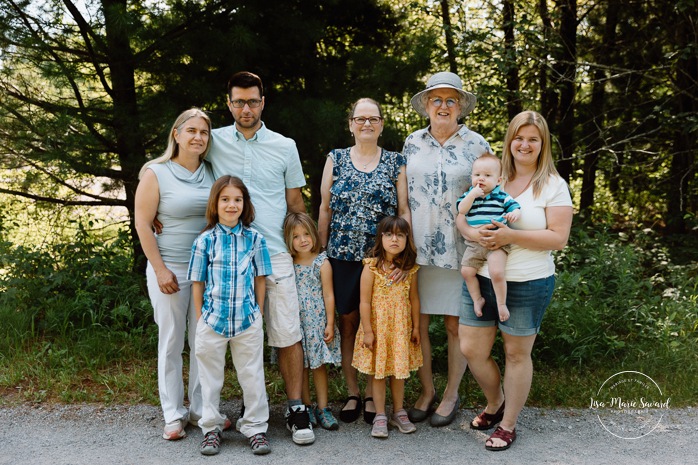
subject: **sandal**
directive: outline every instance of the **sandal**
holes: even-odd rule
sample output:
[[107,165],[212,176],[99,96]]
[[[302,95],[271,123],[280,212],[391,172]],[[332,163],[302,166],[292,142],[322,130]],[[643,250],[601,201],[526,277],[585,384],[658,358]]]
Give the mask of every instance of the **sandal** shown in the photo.
[[366,405],[367,407],[368,402],[370,402],[374,404],[374,410],[375,408],[375,404],[372,397],[366,397],[364,400],[364,410],[363,415],[364,419],[367,424],[373,424],[373,422],[376,416],[376,412],[371,412],[366,410]]
[[[483,410],[477,417],[470,422],[470,428],[476,430],[487,430],[492,428],[495,424],[500,422],[503,418],[505,405],[504,401],[495,414],[491,414],[487,413]],[[473,422],[477,420],[477,426]]]
[[[361,413],[362,407],[362,402],[359,396],[350,395],[346,399],[343,409],[339,412],[339,417],[343,422],[347,423],[351,423],[357,420]],[[356,401],[356,406],[352,409],[345,409],[348,403],[353,400]]]
[[[496,451],[505,450],[509,448],[513,443],[516,439],[517,435],[515,429],[511,431],[504,430],[501,426],[498,426],[495,431],[486,442],[485,449],[491,451]],[[499,447],[491,445],[487,445],[487,442],[494,438],[504,441],[506,444],[503,446]]]

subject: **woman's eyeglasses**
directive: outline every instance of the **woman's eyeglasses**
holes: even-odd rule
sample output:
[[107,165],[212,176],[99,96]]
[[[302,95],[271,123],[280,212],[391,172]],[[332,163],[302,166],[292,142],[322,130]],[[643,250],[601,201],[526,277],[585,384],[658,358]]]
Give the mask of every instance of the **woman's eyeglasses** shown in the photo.
[[[444,101],[443,99],[439,98],[429,98],[429,100],[433,106],[437,108],[441,107]],[[451,108],[455,106],[458,102],[458,100],[452,98],[449,98],[445,99],[445,100],[447,108]]]
[[377,125],[384,119],[381,117],[373,116],[371,117],[352,117],[351,120],[355,123],[359,125],[364,125],[367,121],[372,125]]

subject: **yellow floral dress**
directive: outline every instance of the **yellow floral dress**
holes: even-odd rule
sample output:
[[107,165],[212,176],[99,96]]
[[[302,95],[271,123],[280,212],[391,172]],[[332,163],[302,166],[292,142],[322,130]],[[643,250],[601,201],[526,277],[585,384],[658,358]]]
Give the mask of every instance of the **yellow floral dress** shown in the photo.
[[416,265],[407,273],[406,279],[399,283],[392,283],[389,279],[387,273],[375,267],[376,258],[363,259],[364,264],[369,266],[374,275],[371,316],[371,325],[375,339],[373,352],[363,346],[363,329],[360,324],[356,337],[352,365],[363,373],[373,375],[379,380],[392,375],[398,379],[405,379],[409,377],[411,371],[417,370],[423,363],[421,347],[411,342],[412,328],[411,305],[409,297],[412,278],[420,266]]

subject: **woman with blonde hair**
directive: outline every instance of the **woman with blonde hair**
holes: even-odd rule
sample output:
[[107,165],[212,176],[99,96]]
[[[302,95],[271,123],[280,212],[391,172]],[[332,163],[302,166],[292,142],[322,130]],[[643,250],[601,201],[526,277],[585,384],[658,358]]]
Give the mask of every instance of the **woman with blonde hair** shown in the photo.
[[[486,303],[479,318],[474,312],[472,300],[465,289],[466,304],[459,319],[460,348],[487,400],[487,406],[470,424],[471,429],[488,430],[500,424],[485,443],[486,449],[494,451],[508,449],[516,439],[516,422],[530,391],[533,371],[531,352],[546,309],[552,297],[555,281],[555,267],[551,251],[563,249],[568,241],[573,215],[572,202],[568,186],[557,172],[553,162],[550,133],[545,119],[535,111],[525,111],[514,117],[509,125],[505,138],[502,160],[502,187],[521,205],[521,218],[510,226],[494,221],[492,226],[474,229],[459,217],[458,226],[463,235],[492,251],[506,245],[511,246],[505,269],[508,291],[506,302],[511,314],[507,321],[499,321],[496,300],[486,263],[478,272],[478,281]],[[502,382],[499,369],[491,354],[498,327],[503,340],[506,366]]]
[[[144,252],[148,260],[146,272],[148,289],[159,333],[158,350],[158,387],[165,423],[163,439],[176,440],[186,436],[184,429],[188,421],[195,422],[201,417],[202,409],[201,390],[194,350],[196,315],[191,295],[191,281],[187,280],[187,271],[193,242],[206,224],[205,214],[210,189],[214,181],[211,169],[202,161],[208,152],[211,123],[209,118],[201,109],[193,108],[181,113],[176,119],[168,135],[167,147],[161,156],[146,163],[139,173],[140,182],[135,196],[135,225]],[[188,394],[190,405],[189,410],[184,406],[183,365],[182,355],[186,331],[189,324],[188,336],[190,349]],[[156,235],[154,229],[155,219],[162,224],[162,232]]]

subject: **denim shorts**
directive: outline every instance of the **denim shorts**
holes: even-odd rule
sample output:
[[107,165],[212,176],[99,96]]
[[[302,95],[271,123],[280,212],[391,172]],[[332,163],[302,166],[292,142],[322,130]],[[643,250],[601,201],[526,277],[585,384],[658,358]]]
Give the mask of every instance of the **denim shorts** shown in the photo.
[[486,301],[482,317],[477,317],[474,312],[472,299],[464,283],[463,288],[463,298],[465,305],[461,311],[459,321],[460,325],[479,327],[488,327],[498,325],[500,330],[505,333],[516,336],[528,336],[538,334],[545,311],[550,303],[555,283],[555,275],[545,278],[522,282],[507,282],[507,297],[506,301],[510,314],[510,318],[503,322],[499,321],[495,294],[490,279],[477,275],[482,295]]

